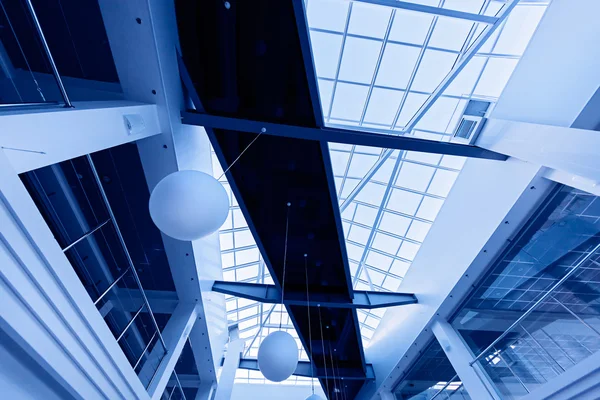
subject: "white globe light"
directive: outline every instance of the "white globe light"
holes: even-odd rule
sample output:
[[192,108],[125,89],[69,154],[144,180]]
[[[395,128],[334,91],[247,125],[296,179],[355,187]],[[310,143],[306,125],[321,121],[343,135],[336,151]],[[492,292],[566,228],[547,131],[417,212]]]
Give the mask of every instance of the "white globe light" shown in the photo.
[[258,352],[258,366],[264,377],[269,380],[275,382],[279,382],[283,381],[292,375],[296,370],[298,363],[298,348],[296,342],[292,336],[286,332],[282,331],[276,331],[267,336],[260,345]]
[[159,182],[151,193],[149,204],[149,209],[151,217],[156,226],[165,234],[176,239],[187,241],[195,240],[211,234],[221,227],[227,217],[229,209],[229,201],[227,192],[221,183],[210,175],[199,171],[189,170],[183,170],[168,175]]
[[322,400],[322,399],[319,395],[315,394],[312,394],[312,395],[306,398],[306,400]]

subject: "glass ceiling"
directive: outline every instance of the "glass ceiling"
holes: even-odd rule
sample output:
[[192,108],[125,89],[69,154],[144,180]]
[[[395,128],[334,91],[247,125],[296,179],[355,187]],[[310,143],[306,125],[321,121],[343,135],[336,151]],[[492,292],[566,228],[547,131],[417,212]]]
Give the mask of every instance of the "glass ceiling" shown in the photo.
[[[502,91],[525,49],[547,6],[547,1],[522,0],[411,131],[405,132],[405,127],[439,84],[488,25],[469,21],[347,0],[305,0],[311,43],[324,119],[328,126],[410,135],[427,139],[449,141],[469,99],[480,99],[494,103]],[[457,157],[332,143],[329,145],[354,288],[358,290],[396,291],[419,249],[460,171],[465,160]],[[226,180],[223,176],[221,181],[229,192],[232,206],[227,220],[220,231],[224,279],[228,281],[273,283],[246,222]],[[226,295],[228,319],[239,323],[240,337],[246,340],[245,357],[255,358],[262,339],[283,320],[283,326],[292,336],[298,337],[284,309]],[[499,15],[506,2],[494,0],[407,0],[410,2],[489,16]],[[386,310],[358,311],[363,344],[367,346]],[[241,370],[236,381],[266,383],[261,374]],[[213,154],[214,177],[220,177],[223,171]],[[291,377],[286,383],[309,384],[311,379]],[[297,338],[301,359],[308,359]]]

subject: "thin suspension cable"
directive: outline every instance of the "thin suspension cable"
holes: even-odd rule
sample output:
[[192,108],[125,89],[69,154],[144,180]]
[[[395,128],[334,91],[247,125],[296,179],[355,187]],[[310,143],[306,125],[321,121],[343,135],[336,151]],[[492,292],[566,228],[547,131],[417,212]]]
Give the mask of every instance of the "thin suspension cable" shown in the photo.
[[287,202],[286,224],[285,239],[284,249],[283,272],[282,284],[281,305],[281,309],[279,325],[279,330],[281,330],[282,324],[282,320],[284,305],[283,306],[285,287],[286,268],[287,254],[288,242],[289,222],[289,218],[291,202]]
[[266,128],[262,128],[260,133],[250,142],[238,156],[227,168],[218,179],[219,180],[230,170],[241,157],[250,147],[261,135],[262,133],[266,132]]
[[314,396],[314,367],[313,363],[312,336],[311,324],[310,309],[309,291],[308,280],[307,254],[304,254],[305,266],[306,289],[307,297],[307,308],[308,318],[309,340],[309,345],[310,355],[309,359],[311,367],[311,381],[312,393]]
[[328,376],[327,371],[327,364],[325,352],[324,339],[322,325],[321,311],[321,307],[319,303],[318,308],[319,318],[322,347],[323,357],[325,372],[325,381],[327,390],[327,394],[329,394]]
[[346,396],[345,387],[343,379],[340,374],[339,363],[339,359],[336,359],[335,365],[337,370],[337,373],[340,384],[342,400],[346,400]]
[[334,391],[336,399],[337,400],[339,399],[338,392],[337,387],[338,383],[336,383],[336,374],[333,359],[333,353],[331,349],[331,343],[329,342],[328,344],[331,363],[332,369],[333,378],[334,386]]

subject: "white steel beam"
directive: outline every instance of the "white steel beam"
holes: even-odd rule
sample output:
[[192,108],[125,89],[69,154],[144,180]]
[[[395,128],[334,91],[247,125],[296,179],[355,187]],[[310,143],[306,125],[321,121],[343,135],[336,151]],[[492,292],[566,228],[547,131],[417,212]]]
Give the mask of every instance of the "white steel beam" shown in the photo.
[[432,330],[435,336],[449,361],[467,390],[471,398],[485,400],[492,400],[496,398],[492,395],[493,391],[491,383],[483,380],[484,375],[475,370],[480,367],[476,365],[471,366],[470,363],[473,358],[470,352],[455,330],[448,322],[437,320],[432,326]]
[[[126,1],[100,0],[99,3],[120,82],[125,99],[157,104],[161,134],[137,143],[148,186],[150,190],[165,176],[181,169],[199,170],[212,175],[212,164],[210,143],[203,128],[181,125],[180,114],[185,108],[176,55],[179,44],[174,2],[159,0],[130,0]],[[216,373],[228,335],[224,295],[210,292],[211,281],[222,279],[220,248],[218,234],[192,242],[179,241],[163,235],[163,239],[179,301],[197,303],[197,320],[189,338],[201,381],[209,387],[216,382]],[[209,282],[205,287],[203,281]]]
[[185,344],[197,318],[196,308],[195,303],[180,303],[175,310],[162,333],[166,346],[166,355],[161,346],[157,345],[146,361],[145,365],[139,375],[144,376],[144,368],[148,365],[151,371],[156,364],[152,360],[160,360],[160,364],[156,372],[156,376],[152,379],[148,388],[148,392],[153,400],[160,399],[167,385]]
[[229,400],[231,397],[237,369],[238,369],[242,353],[245,344],[243,340],[239,339],[239,331],[237,327],[230,332],[230,341],[227,348],[227,351],[215,395],[213,400]]
[[13,167],[19,173],[28,171],[133,141],[160,134],[156,105],[139,103],[128,101],[107,101],[105,102],[95,102],[75,103],[75,108],[52,107],[35,110],[16,110],[0,112],[0,145],[4,150]]
[[542,166],[578,177],[596,183],[596,186],[600,185],[600,158],[597,153],[600,148],[600,136],[596,130],[590,130],[495,119],[488,119],[478,139],[478,145],[486,148],[491,149],[533,164]]

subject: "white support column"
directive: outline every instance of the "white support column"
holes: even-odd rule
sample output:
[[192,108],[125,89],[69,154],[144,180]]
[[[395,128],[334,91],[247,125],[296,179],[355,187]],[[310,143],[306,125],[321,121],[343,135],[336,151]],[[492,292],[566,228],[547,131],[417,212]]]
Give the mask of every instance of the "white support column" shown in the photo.
[[236,374],[244,347],[244,341],[239,338],[239,331],[237,327],[230,332],[230,341],[228,345],[226,354],[214,400],[229,400],[231,397]]
[[585,180],[600,184],[600,157],[598,156],[600,147],[600,136],[597,131],[496,119],[489,119],[479,137],[477,144],[482,147],[511,156],[535,165],[543,166],[555,171]]
[[160,345],[156,346],[154,350],[149,356],[139,376],[149,375],[144,370],[148,366],[157,364],[148,361],[162,358],[155,376],[148,388],[148,392],[152,399],[160,399],[170,378],[176,364],[180,356],[184,346],[196,320],[197,316],[195,304],[191,303],[180,303],[175,310],[162,333],[163,338],[167,347],[166,352],[163,358],[163,349]]
[[[99,0],[99,4],[125,100],[157,103],[161,134],[137,143],[147,183],[150,190],[165,176],[182,169],[198,170],[212,175],[211,147],[204,128],[182,125],[180,115],[185,106],[177,60],[179,42],[174,2],[161,0],[129,0],[125,1]],[[218,233],[193,242],[179,241],[163,235],[163,240],[178,297],[181,302],[197,302],[198,319],[189,337],[200,378],[204,385],[211,387],[216,381],[216,371],[222,358],[224,346],[228,336],[224,296],[211,291],[212,281],[222,279],[222,269]]]
[[474,369],[479,367],[477,365],[471,366],[469,364],[473,358],[466,346],[452,326],[448,322],[437,320],[432,326],[432,330],[435,336],[469,394],[471,398],[481,400],[494,400],[495,398],[492,394],[494,392],[489,382],[484,382],[482,377],[485,376]]
[[201,384],[198,388],[198,390],[196,395],[195,400],[213,400],[213,395],[217,387],[217,383],[210,383],[206,384]]
[[72,267],[4,153],[0,151],[0,331],[8,336],[42,368],[46,371],[55,386],[62,386],[73,398],[86,399],[106,398],[115,399],[149,399],[148,395]]
[[68,109],[61,107],[32,110],[16,110],[0,112],[0,147],[4,149],[7,157],[15,170],[21,173],[119,145],[160,134],[156,105],[137,103],[129,101],[111,101],[109,102],[95,102],[75,103],[75,108]]
[[390,391],[383,391],[379,393],[380,395],[381,400],[396,400],[394,394]]

